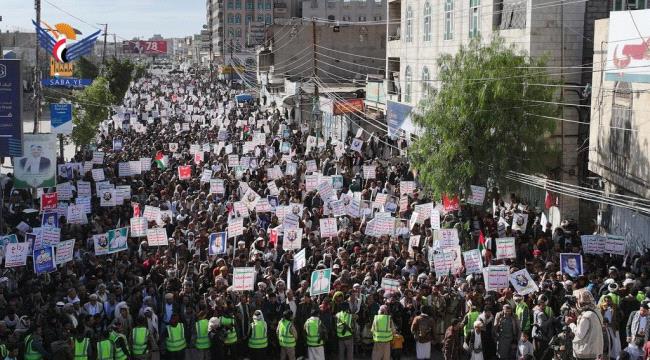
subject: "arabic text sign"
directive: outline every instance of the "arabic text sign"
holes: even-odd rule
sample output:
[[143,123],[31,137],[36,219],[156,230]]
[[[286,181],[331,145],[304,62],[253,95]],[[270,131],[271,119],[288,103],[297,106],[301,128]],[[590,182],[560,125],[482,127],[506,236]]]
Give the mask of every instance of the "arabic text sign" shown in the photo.
[[256,272],[254,267],[242,267],[238,268],[233,268],[233,291],[247,291],[254,290]]
[[515,239],[514,237],[507,237],[503,238],[496,238],[497,256],[497,260],[504,259],[509,259],[516,258],[516,254]]
[[485,285],[486,291],[498,291],[504,288],[509,287],[509,268],[506,266],[490,266],[485,269]]

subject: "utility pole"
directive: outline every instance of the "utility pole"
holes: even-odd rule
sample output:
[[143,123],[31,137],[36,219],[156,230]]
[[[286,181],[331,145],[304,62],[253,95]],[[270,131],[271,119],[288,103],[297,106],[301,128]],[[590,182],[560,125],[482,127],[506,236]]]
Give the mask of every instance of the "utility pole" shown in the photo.
[[312,18],[312,34],[313,56],[313,76],[314,92],[312,114],[312,120],[314,123],[315,132],[316,132],[317,147],[318,149],[318,144],[320,132],[319,115],[320,115],[319,102],[319,87],[317,82],[318,74],[318,65],[316,47],[317,42],[316,29],[316,23],[315,18]]
[[105,65],[106,50],[107,40],[107,30],[108,24],[98,24],[104,26],[104,41],[102,55],[102,65]]
[[[34,80],[34,97],[35,101],[34,116],[34,120],[33,133],[37,134],[39,130],[39,126],[41,94],[41,80],[39,64],[40,47],[38,39],[36,39],[35,48],[35,57]],[[36,22],[40,27],[41,19],[41,0],[35,0]]]
[[231,87],[234,77],[233,70],[234,72],[233,63],[233,41],[234,40],[230,39],[230,73]]
[[116,35],[115,33],[111,34],[113,35],[114,47],[114,56],[116,59],[118,55],[117,48]]
[[[564,68],[565,42],[564,35],[564,0],[561,0],[560,13],[560,31],[561,35],[560,62],[560,66],[561,82],[562,86],[560,89],[560,103],[565,104],[565,96],[564,87],[565,83]],[[564,121],[560,121],[561,139],[560,166],[560,177],[559,181],[563,181],[565,169],[564,168],[565,136]],[[560,194],[560,207],[564,212],[564,196]],[[564,119],[564,107],[565,106],[561,105],[562,109],[561,115]]]

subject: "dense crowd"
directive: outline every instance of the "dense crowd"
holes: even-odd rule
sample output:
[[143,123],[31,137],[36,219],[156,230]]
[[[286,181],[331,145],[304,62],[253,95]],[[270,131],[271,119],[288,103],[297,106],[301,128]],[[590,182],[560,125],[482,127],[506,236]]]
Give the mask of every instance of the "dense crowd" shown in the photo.
[[[101,125],[94,148],[84,147],[67,163],[89,162],[97,150],[106,153],[102,164],[93,164],[93,169],[104,168],[106,180],[115,186],[128,185],[132,195],[122,205],[101,206],[91,173],[74,172],[71,179],[59,178],[59,182],[84,180],[93,183],[92,211],[86,224],[71,224],[60,216],[61,239],[75,239],[74,260],[49,273],[36,276],[31,265],[0,270],[0,352],[4,359],[260,359],[269,358],[350,359],[354,358],[399,359],[403,356],[421,359],[605,359],[647,359],[650,355],[648,255],[583,255],[579,272],[560,266],[559,253],[581,254],[581,235],[575,222],[567,220],[557,227],[542,222],[542,207],[494,189],[488,190],[484,205],[468,205],[462,195],[459,207],[449,210],[420,187],[409,163],[403,156],[404,143],[354,128],[342,141],[315,135],[309,121],[297,122],[277,106],[261,106],[258,101],[235,101],[240,92],[199,72],[148,76],[131,85],[121,108],[114,108],[110,119]],[[511,274],[526,268],[536,288],[523,295],[513,286],[486,290],[485,272],[466,272],[463,266],[441,275],[432,262],[441,247],[430,217],[439,215],[441,229],[455,229],[462,251],[481,248],[480,266],[505,265]],[[161,218],[148,222],[148,228],[163,228],[169,245],[150,246],[144,237],[128,237],[126,250],[98,256],[94,236],[129,224],[133,217],[142,217],[146,206],[160,208]],[[5,235],[13,233],[23,242],[26,234],[17,227],[21,221],[38,228],[42,219],[23,210],[39,206],[31,191],[14,189],[10,177],[4,188]],[[119,163],[144,158],[157,159],[152,169],[133,176],[119,176]],[[211,234],[226,232],[242,217],[241,236],[226,236],[224,253],[211,256]],[[245,291],[234,290],[233,269],[254,267],[253,287]],[[289,204],[301,236],[296,250],[285,250]],[[515,258],[498,259],[496,238],[515,237]],[[313,296],[312,271],[329,269],[329,279],[320,279],[326,292]],[[334,217],[336,236],[321,237],[321,220]],[[395,226],[377,237],[376,219],[390,216]],[[306,181],[316,174],[335,186],[306,189]],[[179,180],[179,166],[193,166],[190,179]],[[344,199],[345,212],[335,214],[331,202]],[[299,250],[304,251],[304,266],[296,270],[295,258]],[[208,179],[223,179],[223,189],[215,192]],[[526,214],[528,223],[513,225],[513,218]],[[429,202],[434,210],[421,219],[420,214]],[[113,151],[114,138],[122,141],[121,151]],[[229,162],[234,154],[241,161],[234,167]],[[251,193],[259,206],[248,207]],[[203,170],[211,170],[211,176],[202,180]],[[324,197],[319,189],[335,192]],[[414,182],[415,189],[399,189]]]

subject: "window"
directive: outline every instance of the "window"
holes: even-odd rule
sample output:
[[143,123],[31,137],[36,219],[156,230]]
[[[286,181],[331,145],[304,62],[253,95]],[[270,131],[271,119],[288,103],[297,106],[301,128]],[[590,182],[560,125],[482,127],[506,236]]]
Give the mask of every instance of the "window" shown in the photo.
[[404,101],[407,102],[411,102],[412,98],[412,74],[411,67],[407,66],[405,70],[405,82]]
[[257,9],[260,10],[264,9],[264,0],[258,0],[257,5]]
[[233,22],[234,24],[234,16],[231,14],[229,14],[228,17],[228,23],[232,24]]
[[271,0],[266,0],[266,10],[271,10],[272,8],[272,4]]
[[234,7],[234,1],[232,0],[228,0],[227,8],[229,9],[233,9]]
[[269,25],[272,24],[272,16],[268,14],[265,17],[265,24]]
[[241,9],[242,7],[242,5],[241,0],[235,0],[235,8],[237,9]]
[[350,17],[348,16],[342,16],[342,20],[345,21],[350,21]]
[[422,93],[426,96],[430,95],[431,91],[430,73],[428,68],[425,66],[422,71],[421,85],[422,87]]
[[609,141],[610,145],[610,151],[614,154],[627,158],[630,156],[631,131],[626,129],[631,129],[633,96],[631,84],[627,82],[618,82],[615,86],[613,97],[611,126],[622,129],[617,129],[611,128]]
[[246,0],[246,9],[250,10],[254,10],[254,0]]
[[424,20],[423,39],[426,43],[427,42],[431,41],[432,26],[431,11],[431,7],[429,3],[430,2],[426,2],[424,8]]
[[253,17],[252,15],[246,15],[246,19],[245,17],[246,21],[245,24],[249,24],[251,21],[252,23]]
[[333,15],[328,15],[327,19],[330,21],[335,21],[335,16]]
[[235,33],[233,28],[230,28],[228,31],[229,38],[235,37],[234,36]]
[[262,15],[258,15],[257,18],[257,22],[264,22],[264,16]]
[[382,20],[382,16],[378,15],[375,15],[373,18],[374,21],[380,21]]
[[413,11],[411,6],[408,6],[406,13],[406,29],[405,38],[406,42],[412,42],[413,38]]
[[444,13],[444,40],[452,40],[454,32],[454,0],[445,0]]
[[367,21],[366,20],[366,16],[359,16],[358,19],[358,21],[363,22]]
[[469,31],[469,37],[474,38],[480,36],[480,0],[470,0],[470,8]]
[[242,33],[242,32],[241,28],[237,28],[235,32],[236,36],[237,37],[241,37]]
[[234,18],[236,24],[240,24],[241,22],[241,16],[240,14],[236,14],[235,16],[235,20]]

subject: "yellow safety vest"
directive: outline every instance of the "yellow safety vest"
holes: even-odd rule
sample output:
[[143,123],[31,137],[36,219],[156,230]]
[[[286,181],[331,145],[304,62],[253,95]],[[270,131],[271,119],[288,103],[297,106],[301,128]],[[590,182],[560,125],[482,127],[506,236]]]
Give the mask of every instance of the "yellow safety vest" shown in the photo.
[[337,319],[336,328],[337,338],[348,338],[353,335],[351,331],[352,329],[352,316],[349,312],[341,311],[336,314],[336,321]]
[[167,351],[172,352],[178,352],[183,350],[187,347],[184,331],[184,326],[179,323],[175,326],[167,325],[167,336],[165,344]]
[[291,321],[282,318],[278,326],[278,330],[279,344],[282,347],[296,347],[296,339],[293,335],[291,331]]
[[375,330],[373,333],[373,342],[384,343],[391,342],[393,338],[393,333],[390,327],[390,316],[388,315],[378,314],[380,315],[375,315],[374,319],[375,327],[374,325]]
[[225,346],[226,345],[230,345],[236,343],[238,338],[237,337],[237,331],[236,331],[234,318],[230,317],[222,316],[220,319],[221,326],[226,327],[226,337],[224,341]]
[[109,340],[114,343],[115,355],[115,360],[126,360],[127,356],[124,352],[122,348],[117,344],[117,340],[121,338],[122,339],[123,339],[125,344],[128,344],[124,335],[116,332],[115,331],[111,331],[109,335]]
[[114,360],[114,346],[112,341],[108,339],[106,339],[97,343],[97,360]]
[[[87,360],[88,358],[88,351],[90,342],[90,338],[84,338],[80,341],[79,341],[75,338],[73,338],[74,350],[74,359],[77,360]],[[7,355],[3,355],[3,359],[5,356]]]
[[471,329],[473,329],[473,325],[474,323],[478,318],[480,314],[478,311],[470,311],[467,315],[468,320],[464,328],[464,335],[465,337],[469,336]]
[[320,336],[319,327],[321,321],[317,318],[309,318],[305,324],[305,329],[307,338],[306,341],[308,347],[314,347],[323,346],[323,342]]
[[522,329],[520,330],[527,331],[530,329],[530,312],[528,312],[526,320],[521,318],[525,315],[524,314],[528,308],[527,304],[522,301],[516,305],[515,313],[517,317],[521,322],[522,320]]
[[42,354],[32,348],[33,337],[32,333],[25,338],[25,348],[26,346],[25,354],[24,356],[25,360],[40,360],[43,358]]
[[268,346],[267,331],[267,327],[266,322],[262,320],[260,321],[254,320],[251,326],[251,336],[248,341],[249,348],[258,349],[266,348]]
[[204,319],[195,322],[196,340],[195,347],[199,350],[203,350],[210,349],[211,345],[210,340],[208,334],[208,320]]
[[137,327],[132,330],[132,347],[133,355],[144,355],[147,353],[148,345],[149,330],[145,327]]

